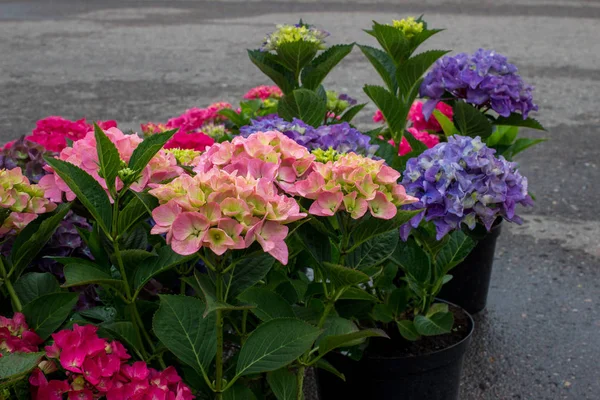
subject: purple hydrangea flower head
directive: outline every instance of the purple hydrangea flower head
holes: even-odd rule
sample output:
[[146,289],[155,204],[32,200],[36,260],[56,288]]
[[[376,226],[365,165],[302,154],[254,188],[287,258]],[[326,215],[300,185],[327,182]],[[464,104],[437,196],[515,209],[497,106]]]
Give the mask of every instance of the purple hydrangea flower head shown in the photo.
[[22,137],[9,146],[5,146],[0,152],[0,168],[9,169],[20,167],[24,175],[29,179],[31,183],[38,183],[42,176],[46,174],[43,168],[46,163],[43,158],[43,154],[54,154],[46,151],[43,147]]
[[379,147],[370,143],[370,137],[353,128],[347,123],[343,123],[331,125],[324,125],[318,128],[314,128],[300,120],[295,118],[290,122],[283,119],[274,114],[251,121],[251,125],[240,128],[240,134],[245,137],[257,132],[262,132],[272,130],[276,130],[281,132],[301,145],[310,150],[318,149],[327,150],[331,148],[340,153],[354,152],[371,158]]
[[476,223],[482,223],[489,232],[497,218],[501,217],[511,222],[522,223],[521,218],[515,214],[515,209],[518,204],[526,206],[533,205],[533,201],[527,191],[527,179],[520,174],[516,168],[516,164],[495,156],[495,150],[484,145],[479,137],[473,138],[455,135],[448,138],[448,142],[441,143],[408,161],[403,176],[402,184],[406,189],[407,194],[417,197],[420,201],[404,207],[411,210],[422,209],[424,210],[401,228],[402,237],[406,239],[412,228],[416,228],[423,218],[435,224],[437,241],[441,239],[450,231],[461,228],[461,224],[465,224],[471,230],[475,228]]
[[506,57],[491,50],[480,49],[472,55],[463,53],[452,56],[446,56],[438,60],[431,71],[427,74],[420,88],[420,96],[430,98],[424,107],[424,112],[428,116],[432,113],[435,106],[442,98],[446,92],[459,99],[463,99],[468,103],[478,107],[489,107],[501,116],[507,117],[514,112],[521,113],[525,120],[531,111],[538,111],[538,106],[533,101],[533,87],[526,84],[517,72],[517,67],[509,62]]

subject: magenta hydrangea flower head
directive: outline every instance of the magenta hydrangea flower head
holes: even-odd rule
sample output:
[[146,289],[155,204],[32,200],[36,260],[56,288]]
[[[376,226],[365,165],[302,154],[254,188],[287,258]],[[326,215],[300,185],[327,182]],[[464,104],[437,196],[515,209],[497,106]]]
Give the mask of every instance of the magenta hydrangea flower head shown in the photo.
[[[71,121],[59,116],[51,116],[37,121],[36,128],[31,132],[33,133],[25,138],[28,140],[37,143],[43,146],[46,150],[54,152],[59,152],[67,146],[67,140],[74,142],[85,137],[88,132],[93,131],[93,125],[88,123],[83,119],[75,121]],[[116,128],[117,123],[111,120],[109,121],[98,121],[97,124],[103,129]]]
[[249,90],[243,97],[243,98],[247,100],[258,99],[262,100],[273,99],[277,100],[283,97],[283,93],[279,87],[274,85],[270,86],[264,85],[260,85]]
[[[73,143],[72,147],[67,147],[62,150],[57,157],[82,169],[98,181],[101,186],[109,193],[105,180],[99,176],[99,163],[94,132],[88,132],[84,138]],[[183,169],[178,166],[174,155],[164,150],[160,150],[151,160],[143,171],[140,179],[130,187],[135,191],[142,191],[150,185],[159,183],[183,174]],[[46,197],[56,202],[63,202],[63,194],[67,201],[73,201],[76,196],[61,178],[56,174],[50,166],[46,166],[45,170],[50,173],[40,180],[40,185],[46,192]],[[127,135],[116,128],[110,128],[104,132],[118,150],[121,160],[127,164],[133,152],[143,140],[137,135]],[[122,181],[117,177],[116,185],[117,191],[123,187]]]
[[455,135],[448,138],[448,142],[441,143],[407,162],[402,181],[409,195],[416,197],[418,201],[405,208],[415,210],[424,210],[401,228],[402,237],[407,238],[412,228],[416,228],[423,219],[434,222],[436,229],[436,237],[439,241],[448,233],[464,225],[474,230],[476,223],[482,223],[489,232],[497,218],[503,218],[511,222],[521,223],[521,218],[515,214],[517,204],[528,206],[534,204],[527,191],[527,179],[519,173],[515,164],[495,155],[495,150],[484,145],[479,137],[473,138]]
[[507,117],[512,113],[521,113],[525,120],[530,112],[538,110],[538,106],[533,103],[533,87],[526,84],[517,72],[517,67],[509,62],[506,57],[491,50],[480,49],[471,55],[463,53],[453,56],[446,56],[436,62],[433,68],[426,76],[420,88],[420,96],[429,98],[424,107],[425,115],[430,116],[438,101],[442,100],[447,93],[458,99],[463,99],[467,102],[481,108],[490,108],[501,116]]
[[[29,328],[26,322],[25,317],[22,313],[15,313],[12,319],[0,316],[0,351],[5,351],[10,353],[17,352],[22,352],[26,353],[37,352],[39,346],[43,341],[34,331]],[[0,353],[0,357],[2,357],[1,352]]]
[[391,219],[396,215],[398,207],[417,201],[417,199],[407,195],[403,186],[397,183],[400,173],[385,165],[383,160],[374,160],[352,153],[347,153],[338,157],[336,161],[324,163],[314,162],[313,171],[303,180],[296,183],[296,190],[301,197],[314,200],[309,209],[310,214],[320,216],[332,216],[339,211],[346,211],[355,219],[360,219],[368,210],[374,218]]
[[56,204],[45,198],[45,194],[43,189],[40,185],[34,184],[30,184],[28,178],[23,175],[20,168],[15,168],[11,170],[0,169],[0,209],[2,209],[4,219],[0,227],[0,237],[20,232],[23,229],[40,214],[52,211],[56,208]]

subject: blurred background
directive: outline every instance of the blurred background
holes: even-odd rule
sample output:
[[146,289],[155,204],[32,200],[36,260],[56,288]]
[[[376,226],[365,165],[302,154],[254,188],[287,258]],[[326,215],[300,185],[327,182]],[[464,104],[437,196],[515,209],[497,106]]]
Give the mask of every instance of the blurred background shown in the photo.
[[[461,399],[598,399],[600,391],[600,287],[600,148],[598,98],[600,91],[600,0],[422,0],[385,2],[361,0],[329,1],[168,1],[67,1],[0,1],[0,143],[31,133],[37,120],[53,114],[70,119],[117,120],[120,128],[139,130],[139,123],[164,121],[192,107],[203,107],[220,99],[236,104],[249,87],[270,83],[248,59],[246,49],[257,49],[276,23],[296,23],[300,18],[330,32],[328,44],[354,42],[372,44],[374,40],[362,31],[374,20],[381,22],[424,14],[430,27],[448,29],[427,42],[428,47],[471,53],[479,48],[495,49],[517,65],[524,80],[535,86],[534,99],[541,111],[534,116],[550,130],[545,134],[528,132],[530,137],[549,137],[549,141],[532,149],[517,160],[538,200],[534,209],[524,211],[524,226],[507,225],[499,240],[487,310],[476,317],[477,330],[464,367]],[[361,86],[381,83],[368,62],[356,48],[326,80],[327,87],[367,102]],[[369,128],[375,107],[370,103],[355,121],[359,128]]]

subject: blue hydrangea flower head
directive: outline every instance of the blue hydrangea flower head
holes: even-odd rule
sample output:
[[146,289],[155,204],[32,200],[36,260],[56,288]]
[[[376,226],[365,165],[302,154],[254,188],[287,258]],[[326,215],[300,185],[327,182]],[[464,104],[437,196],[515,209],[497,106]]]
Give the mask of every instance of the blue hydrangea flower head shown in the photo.
[[507,117],[512,113],[521,113],[525,120],[531,111],[537,111],[538,107],[533,101],[533,87],[526,84],[518,73],[516,66],[508,62],[506,57],[491,50],[480,49],[471,55],[463,53],[452,56],[446,56],[438,60],[431,71],[427,74],[420,88],[420,96],[430,98],[424,107],[425,114],[430,115],[438,102],[448,93],[454,97],[481,108],[489,107],[501,116]]
[[422,209],[424,210],[401,228],[402,237],[406,240],[412,228],[416,228],[423,219],[433,222],[436,228],[436,237],[439,241],[450,231],[461,228],[462,223],[472,230],[477,223],[482,223],[489,232],[497,218],[503,218],[511,222],[522,223],[521,218],[515,214],[516,206],[520,204],[526,206],[533,205],[533,201],[528,193],[527,179],[518,172],[516,164],[495,156],[495,150],[487,147],[479,137],[473,138],[455,135],[448,138],[448,142],[441,143],[408,161],[403,176],[402,183],[406,189],[407,194],[417,197],[420,201],[404,207],[411,210]]

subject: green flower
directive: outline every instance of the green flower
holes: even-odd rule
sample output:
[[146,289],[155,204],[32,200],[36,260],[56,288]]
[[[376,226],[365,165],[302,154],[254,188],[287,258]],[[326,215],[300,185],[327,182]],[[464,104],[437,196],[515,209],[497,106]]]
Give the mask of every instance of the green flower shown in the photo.
[[399,29],[404,33],[407,38],[411,38],[417,34],[421,33],[424,28],[424,23],[416,21],[414,17],[410,17],[400,20],[392,20],[392,26]]
[[276,51],[282,44],[289,43],[299,42],[301,41],[314,44],[321,50],[325,49],[324,39],[330,34],[309,25],[300,23],[295,25],[277,25],[276,30],[266,37],[261,49],[263,51]]
[[334,162],[338,160],[342,154],[338,152],[331,147],[327,150],[324,150],[319,148],[317,149],[312,150],[311,152],[316,158],[315,160],[322,163],[326,163],[330,161]]
[[190,165],[195,158],[201,154],[201,152],[191,149],[185,149],[176,148],[170,149],[165,151],[172,153],[176,159],[179,164],[184,165]]

